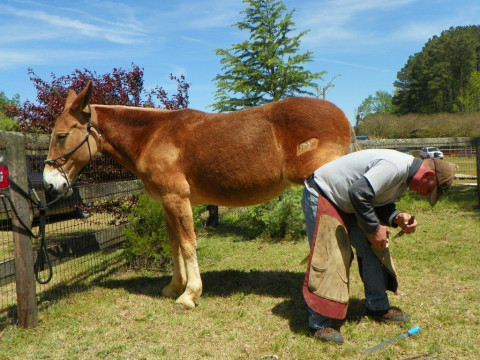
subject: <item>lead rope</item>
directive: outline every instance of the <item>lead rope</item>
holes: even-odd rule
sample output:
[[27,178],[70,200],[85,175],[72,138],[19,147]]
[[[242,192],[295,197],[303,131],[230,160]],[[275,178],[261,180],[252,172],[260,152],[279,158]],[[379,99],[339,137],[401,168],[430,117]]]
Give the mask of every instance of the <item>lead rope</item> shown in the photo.
[[[46,284],[53,278],[53,269],[46,242],[45,232],[46,222],[46,214],[48,207],[65,197],[76,181],[81,173],[85,170],[85,166],[79,173],[74,181],[70,182],[67,175],[60,164],[58,160],[62,158],[66,158],[71,155],[77,150],[86,142],[88,147],[90,162],[92,159],[92,154],[89,142],[89,137],[92,132],[92,127],[90,122],[91,118],[91,108],[88,103],[88,114],[87,135],[74,149],[65,154],[53,159],[49,159],[45,160],[44,164],[54,164],[59,170],[62,175],[66,180],[67,184],[65,191],[50,202],[46,203],[41,200],[32,186],[29,184],[29,194],[24,190],[9,176],[7,176],[10,182],[22,196],[35,205],[39,211],[39,230],[38,234],[34,234],[27,224],[21,219],[16,209],[14,204],[9,195],[3,192],[0,195],[8,200],[12,211],[24,229],[28,232],[30,236],[36,239],[41,239],[40,246],[34,266],[34,272],[37,283]],[[45,262],[48,267],[48,277],[44,280],[40,279],[39,273]],[[101,139],[100,144],[96,146],[101,148]],[[30,193],[35,197],[33,199]]]
[[[8,177],[12,188],[38,208],[39,212],[39,230],[36,235],[20,216],[12,200],[8,194],[2,193],[1,195],[8,200],[12,211],[25,231],[32,237],[36,239],[40,239],[40,247],[37,253],[37,257],[34,266],[34,272],[37,283],[46,284],[52,279],[53,273],[53,269],[50,257],[49,257],[45,234],[46,220],[46,212],[49,206],[63,198],[64,194],[59,195],[55,199],[48,203],[43,202],[38,196],[34,189],[30,185],[30,193],[34,195],[34,198],[24,190],[9,176]],[[48,270],[48,275],[46,279],[41,279],[39,273],[44,264],[47,264]]]
[[[41,284],[46,284],[52,279],[53,275],[53,269],[50,257],[49,256],[45,233],[46,231],[46,212],[48,207],[38,196],[36,192],[32,186],[31,191],[35,197],[38,205],[37,205],[39,212],[39,234],[41,238],[39,251],[38,249],[37,254],[37,258],[34,265],[34,271],[35,277],[37,282]],[[39,275],[41,269],[46,262],[48,269],[48,275],[46,279],[42,280]],[[62,198],[58,197],[50,203],[50,205],[56,202]]]
[[[27,224],[21,218],[18,213],[13,202],[8,194],[2,192],[1,195],[9,201],[11,209],[21,225],[28,233],[32,237],[36,239],[40,239],[40,245],[34,265],[34,273],[37,282],[41,284],[46,284],[53,278],[53,269],[47,246],[45,233],[46,221],[46,215],[48,207],[63,199],[70,189],[75,184],[78,177],[66,188],[64,192],[60,194],[53,200],[47,203],[41,200],[33,187],[29,184],[29,194],[24,190],[8,175],[9,182],[14,187],[16,191],[38,208],[39,212],[39,230],[37,234],[34,234]],[[47,264],[48,270],[48,276],[45,280],[40,279],[39,273],[42,269],[44,264]],[[85,168],[80,171],[79,176],[85,169]],[[34,198],[30,195],[33,194]]]

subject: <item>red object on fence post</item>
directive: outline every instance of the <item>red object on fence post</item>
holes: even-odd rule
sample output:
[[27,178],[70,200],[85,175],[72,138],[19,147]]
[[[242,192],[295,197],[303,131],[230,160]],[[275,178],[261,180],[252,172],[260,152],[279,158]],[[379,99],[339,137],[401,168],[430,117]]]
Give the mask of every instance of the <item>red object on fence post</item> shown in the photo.
[[9,174],[8,169],[3,162],[3,157],[0,157],[0,189],[6,188],[9,187],[9,181],[8,176]]
[[[38,312],[36,298],[36,292],[34,272],[34,259],[30,235],[23,227],[16,216],[12,216],[12,228],[14,248],[15,268],[15,276],[17,299],[17,307],[18,321],[20,326],[25,328],[38,326]],[[8,162],[10,172],[18,185],[25,190],[28,186],[26,167],[25,136],[19,133],[6,132],[0,135],[0,140],[4,140],[6,146]],[[18,215],[22,218],[24,223],[30,226],[32,222],[33,216],[29,202],[16,191],[12,191],[10,187],[10,197],[15,206]]]

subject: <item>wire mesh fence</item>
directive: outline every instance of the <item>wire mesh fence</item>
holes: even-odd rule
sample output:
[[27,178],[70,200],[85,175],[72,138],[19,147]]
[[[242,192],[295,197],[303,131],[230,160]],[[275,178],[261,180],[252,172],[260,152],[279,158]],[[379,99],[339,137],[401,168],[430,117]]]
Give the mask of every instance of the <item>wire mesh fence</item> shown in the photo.
[[[40,251],[41,239],[31,238],[34,253],[35,265],[38,269],[38,281],[36,287],[37,300],[51,299],[73,290],[77,291],[99,278],[115,270],[124,263],[120,246],[124,239],[125,218],[119,210],[123,207],[128,208],[132,202],[132,197],[143,191],[143,186],[133,175],[109,159],[98,154],[78,179],[72,195],[50,206],[47,211],[45,232],[47,255]],[[15,319],[16,294],[14,248],[12,238],[12,212],[5,196],[0,196],[0,326]],[[47,203],[53,199],[43,189],[43,169],[48,150],[48,137],[37,136],[34,143],[26,142],[26,171],[29,185],[42,200]],[[31,229],[34,234],[39,233],[39,209],[32,205],[33,219]],[[50,275],[51,270],[54,274],[49,282],[42,284]],[[0,155],[5,156],[5,149],[0,148]],[[8,195],[12,188],[1,190]]]
[[[1,290],[0,295],[0,306],[3,311],[16,304],[16,293],[14,279],[14,263],[7,260],[14,258],[14,252],[11,228],[7,220],[0,220],[0,264],[3,265],[3,271],[0,271],[0,286]],[[6,219],[8,215],[7,213],[6,206],[0,207],[0,219]],[[3,198],[0,200],[3,202]]]
[[[122,264],[121,251],[117,251],[124,238],[125,221],[122,215],[118,212],[118,208],[127,204],[131,201],[130,197],[142,191],[142,185],[134,176],[121,168],[111,160],[101,156],[97,156],[81,175],[72,195],[59,203],[52,207],[52,212],[48,215],[46,229],[50,261],[54,267],[54,275],[51,281],[46,284],[37,284],[37,294],[41,296],[56,296],[55,292],[62,292],[84,286],[94,279],[104,275]],[[48,265],[44,262],[39,273],[40,280],[48,275],[49,270]],[[39,248],[40,244],[36,241],[33,245],[35,249]]]
[[[96,156],[92,162],[82,173],[71,196],[56,203],[48,209],[45,231],[49,257],[53,270],[53,276],[50,282],[36,285],[37,300],[42,300],[55,298],[73,290],[80,290],[99,278],[111,273],[124,264],[121,247],[124,237],[126,222],[122,209],[127,211],[134,201],[133,197],[143,191],[143,186],[134,176],[110,160],[102,156]],[[410,153],[415,156],[425,156],[421,149],[436,147],[437,150],[427,149],[435,156],[440,156],[456,164],[457,168],[456,184],[478,187],[478,139],[468,138],[451,139],[377,140],[359,141],[361,148],[389,148]],[[15,318],[15,308],[17,300],[15,281],[14,248],[12,238],[12,212],[4,197],[0,197],[0,327]],[[48,149],[48,137],[37,136],[27,138],[26,147],[26,162],[28,182],[40,197],[47,202],[51,200],[43,190],[42,179],[43,168]],[[32,238],[32,246],[35,253],[36,264],[39,268],[38,277],[41,282],[49,276],[49,263],[39,251],[41,240]],[[39,210],[32,206],[33,219],[32,228],[35,234],[39,229]],[[0,143],[0,156],[6,152]]]

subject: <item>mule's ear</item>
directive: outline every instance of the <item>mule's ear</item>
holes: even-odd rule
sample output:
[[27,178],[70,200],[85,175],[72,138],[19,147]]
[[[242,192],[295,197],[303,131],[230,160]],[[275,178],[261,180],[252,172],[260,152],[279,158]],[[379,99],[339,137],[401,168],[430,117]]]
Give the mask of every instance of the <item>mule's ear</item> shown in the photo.
[[68,110],[71,107],[77,96],[76,92],[74,90],[70,89],[68,92],[67,98],[66,98],[64,111]]
[[[87,84],[86,86],[73,100],[70,107],[70,112],[73,113],[77,113],[82,112],[82,111],[88,104],[92,95],[93,87],[91,79]],[[70,91],[67,98],[67,103],[69,102],[68,101],[71,97],[71,91]]]

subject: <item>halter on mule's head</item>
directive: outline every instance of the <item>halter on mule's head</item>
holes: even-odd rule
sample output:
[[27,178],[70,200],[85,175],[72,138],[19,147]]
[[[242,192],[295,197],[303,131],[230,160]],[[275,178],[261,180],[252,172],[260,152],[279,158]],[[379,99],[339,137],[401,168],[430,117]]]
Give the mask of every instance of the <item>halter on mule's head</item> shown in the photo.
[[[69,195],[72,191],[71,187],[72,183],[83,167],[88,164],[97,151],[101,151],[101,137],[97,130],[91,125],[91,110],[88,104],[90,99],[93,87],[90,81],[83,91],[77,95],[73,90],[69,92],[63,113],[57,118],[51,137],[48,157],[45,163],[45,168],[43,174],[45,188],[53,195]],[[89,111],[83,111],[86,107]]]

